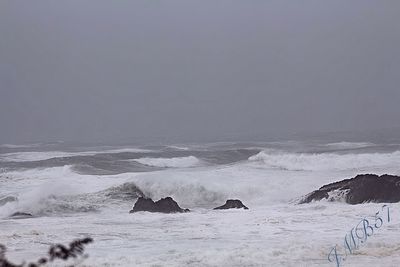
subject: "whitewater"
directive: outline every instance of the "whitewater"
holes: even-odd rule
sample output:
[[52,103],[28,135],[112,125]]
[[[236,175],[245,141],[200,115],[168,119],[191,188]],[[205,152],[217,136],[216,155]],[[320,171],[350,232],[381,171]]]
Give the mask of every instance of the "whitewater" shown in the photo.
[[[287,141],[281,142],[267,142],[155,145],[139,146],[80,146],[61,143],[25,145],[0,145],[0,243],[8,247],[7,257],[15,263],[36,259],[47,252],[49,245],[56,243],[67,243],[74,239],[90,236],[95,240],[86,250],[89,256],[80,266],[329,266],[336,267],[335,263],[328,261],[328,254],[334,245],[343,245],[343,237],[362,218],[373,218],[376,211],[381,209],[382,204],[368,203],[357,205],[345,204],[339,195],[334,201],[322,201],[298,205],[298,199],[328,183],[354,177],[358,174],[367,173],[400,175],[400,145],[395,143],[380,144],[367,142],[315,142]],[[391,203],[392,221],[383,226],[358,250],[344,261],[342,266],[400,266],[400,204]],[[175,214],[164,214],[141,212],[133,214],[128,212],[141,194],[156,200],[170,195],[181,207],[190,209],[191,213]],[[223,204],[227,199],[239,199],[250,209],[217,211],[212,209]],[[9,217],[16,212],[32,213],[32,218],[17,218]]]

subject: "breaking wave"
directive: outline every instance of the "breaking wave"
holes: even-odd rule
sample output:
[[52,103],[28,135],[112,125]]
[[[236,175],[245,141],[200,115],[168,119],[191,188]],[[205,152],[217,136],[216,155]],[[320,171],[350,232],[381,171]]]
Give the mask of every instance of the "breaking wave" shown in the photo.
[[371,153],[349,154],[321,153],[322,154],[310,153],[289,153],[263,151],[249,158],[250,161],[256,161],[261,162],[267,166],[267,167],[293,171],[311,171],[334,170],[355,170],[362,171],[366,169],[377,168],[382,168],[394,166],[400,161],[400,151],[388,153]]
[[17,197],[13,196],[7,196],[3,197],[0,197],[0,207],[8,203],[17,201],[18,200]]
[[138,162],[144,165],[155,167],[170,168],[181,168],[196,167],[201,165],[202,161],[199,159],[193,156],[187,156],[189,157],[185,157],[163,158],[145,158],[135,159],[134,161]]
[[203,184],[199,182],[185,182],[181,180],[168,180],[167,182],[159,180],[146,179],[136,182],[140,187],[145,195],[155,200],[165,197],[170,196],[180,203],[189,208],[198,207],[208,207],[217,204],[223,204],[229,195],[227,191],[220,188],[213,188],[205,183]]
[[63,215],[72,213],[83,212],[94,212],[100,210],[100,205],[89,201],[79,196],[59,196],[50,194],[48,195],[39,196],[37,195],[23,195],[18,198],[18,200],[8,202],[0,207],[0,217],[7,217],[16,212],[21,212],[30,214],[36,216]]
[[142,191],[135,183],[131,182],[127,182],[123,184],[118,186],[114,186],[105,190],[99,192],[98,194],[100,195],[104,195],[105,199],[110,198],[110,199],[125,200],[132,200],[136,199],[140,197],[145,197],[145,195]]
[[15,196],[9,196],[0,198],[0,217],[6,217],[16,212],[22,212],[31,214],[35,216],[66,215],[65,214],[85,212],[96,212],[105,207],[115,204],[117,205],[125,202],[131,205],[136,198],[146,195],[133,183],[129,182],[94,193],[86,193],[74,195],[71,194],[65,195],[60,194],[62,190],[62,186],[42,187],[32,191],[24,193],[17,197]]

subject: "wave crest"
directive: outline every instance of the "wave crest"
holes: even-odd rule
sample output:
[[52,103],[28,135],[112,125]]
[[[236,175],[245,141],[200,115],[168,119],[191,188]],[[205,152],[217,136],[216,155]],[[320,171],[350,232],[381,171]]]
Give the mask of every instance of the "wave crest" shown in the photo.
[[308,171],[337,170],[356,170],[361,171],[365,169],[376,168],[382,168],[392,166],[399,162],[400,162],[400,151],[389,153],[371,153],[349,154],[322,153],[320,154],[296,153],[284,153],[263,151],[249,158],[250,161],[256,161],[264,163],[267,167],[293,171]]
[[368,147],[375,146],[375,144],[374,143],[366,142],[347,142],[343,141],[341,142],[329,143],[325,145],[326,147],[334,149],[355,149]]
[[143,158],[133,160],[141,164],[154,167],[171,168],[184,168],[200,166],[201,164],[201,160],[194,156],[187,156],[189,157],[185,157],[163,158]]
[[108,189],[101,191],[100,194],[102,194],[107,198],[123,200],[132,200],[136,199],[140,197],[145,197],[145,195],[140,188],[137,187],[135,183],[129,182],[127,182],[121,185],[112,187]]

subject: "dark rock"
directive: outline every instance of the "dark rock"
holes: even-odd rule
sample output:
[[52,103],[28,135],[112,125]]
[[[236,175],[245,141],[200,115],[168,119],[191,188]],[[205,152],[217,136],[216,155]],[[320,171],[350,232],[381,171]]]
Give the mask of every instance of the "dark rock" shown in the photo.
[[372,174],[365,174],[363,175],[358,175],[353,178],[344,180],[326,185],[317,190],[312,192],[304,197],[300,202],[300,204],[306,203],[323,199],[333,201],[335,200],[335,196],[343,199],[346,203],[353,204],[359,204],[367,202],[386,203],[394,203],[400,201],[400,176],[384,175],[380,176]]
[[237,199],[236,200],[228,199],[225,204],[221,206],[214,208],[214,210],[226,209],[230,209],[237,208],[235,209],[243,208],[247,210],[248,209],[241,201]]
[[134,206],[130,212],[131,213],[142,211],[168,213],[187,212],[191,211],[188,209],[184,209],[180,208],[178,204],[171,197],[167,197],[159,200],[155,202],[151,199],[149,198],[139,197],[137,201],[134,205]]
[[1,198],[0,201],[0,206],[2,206],[8,203],[9,202],[14,202],[18,200],[16,197],[12,196],[6,196],[8,197]]
[[134,205],[134,206],[130,212],[131,213],[135,212],[142,211],[156,212],[156,207],[155,202],[151,199],[149,198],[139,197]]
[[17,212],[13,213],[10,217],[11,218],[29,218],[33,217],[33,215],[29,213],[21,212]]

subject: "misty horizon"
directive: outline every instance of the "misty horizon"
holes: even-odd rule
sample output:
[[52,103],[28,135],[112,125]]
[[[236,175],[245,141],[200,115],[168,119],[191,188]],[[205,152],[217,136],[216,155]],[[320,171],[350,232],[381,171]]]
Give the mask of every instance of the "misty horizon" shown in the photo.
[[99,142],[197,142],[232,140],[258,140],[285,139],[329,133],[361,133],[359,138],[364,139],[386,129],[399,134],[400,92],[398,86],[400,79],[400,31],[399,2],[388,1],[384,4],[374,1],[309,1],[300,3],[287,1],[217,2],[204,1],[200,2],[172,1],[165,3],[143,1],[127,2],[89,1],[37,1],[33,2],[1,1],[0,7],[0,143],[22,143],[54,141]]

